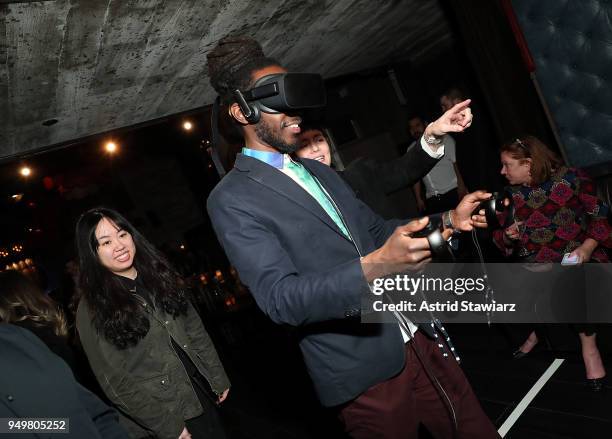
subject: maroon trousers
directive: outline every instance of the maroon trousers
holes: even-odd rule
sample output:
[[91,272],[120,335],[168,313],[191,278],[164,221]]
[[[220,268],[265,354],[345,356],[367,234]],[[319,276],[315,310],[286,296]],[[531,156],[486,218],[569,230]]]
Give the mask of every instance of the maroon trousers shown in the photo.
[[[344,424],[346,432],[354,439],[410,439],[418,437],[419,424],[423,424],[436,439],[488,439],[499,438],[497,431],[482,409],[472,389],[457,362],[452,356],[444,357],[434,341],[428,338],[419,331],[415,335],[415,339],[406,344],[406,365],[400,374],[386,381],[373,386],[341,409],[340,418]],[[428,365],[430,371],[438,380],[452,402],[456,415],[458,428],[455,436],[449,410],[415,354],[415,344],[421,357]]]

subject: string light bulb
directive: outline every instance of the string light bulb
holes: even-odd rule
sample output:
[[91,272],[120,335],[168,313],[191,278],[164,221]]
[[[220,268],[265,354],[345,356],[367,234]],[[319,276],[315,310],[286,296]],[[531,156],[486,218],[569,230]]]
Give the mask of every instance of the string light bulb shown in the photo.
[[113,154],[116,152],[117,152],[118,147],[116,143],[112,141],[108,141],[105,145],[104,147],[107,153]]

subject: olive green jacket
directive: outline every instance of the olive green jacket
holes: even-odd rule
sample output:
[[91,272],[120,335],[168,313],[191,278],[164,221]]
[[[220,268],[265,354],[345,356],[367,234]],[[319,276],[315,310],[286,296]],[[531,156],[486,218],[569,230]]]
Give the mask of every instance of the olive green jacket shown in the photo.
[[175,319],[158,307],[152,309],[142,297],[137,295],[148,315],[150,323],[149,332],[135,346],[120,350],[98,333],[93,324],[89,308],[83,298],[80,302],[77,311],[76,324],[81,342],[97,380],[107,396],[132,422],[127,422],[126,426],[133,438],[147,436],[145,429],[162,439],[177,439],[185,426],[184,420],[201,415],[203,410],[185,369],[171,343],[171,338],[182,347],[199,371],[207,380],[214,392],[219,395],[231,386],[214,346],[193,306],[189,304],[187,315]]

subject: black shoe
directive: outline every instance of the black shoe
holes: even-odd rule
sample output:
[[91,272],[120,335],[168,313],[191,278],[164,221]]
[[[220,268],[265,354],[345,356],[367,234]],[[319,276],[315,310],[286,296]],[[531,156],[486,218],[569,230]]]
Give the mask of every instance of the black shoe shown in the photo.
[[520,349],[521,348],[517,349],[513,352],[512,357],[515,361],[516,360],[520,359],[528,355],[531,351],[529,352],[525,352],[520,350]]
[[604,379],[605,377],[601,378],[593,379],[586,379],[586,385],[588,389],[589,390],[593,392],[601,392],[604,388]]

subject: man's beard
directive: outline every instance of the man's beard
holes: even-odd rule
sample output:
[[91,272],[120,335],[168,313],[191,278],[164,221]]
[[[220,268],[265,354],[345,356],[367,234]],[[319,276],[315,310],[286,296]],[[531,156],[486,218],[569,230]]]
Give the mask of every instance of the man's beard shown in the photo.
[[279,133],[275,132],[270,125],[263,120],[260,120],[255,126],[255,132],[256,134],[262,142],[267,144],[283,154],[289,154],[293,153],[299,149],[300,145],[298,137],[296,135],[294,143],[288,143],[284,140],[282,138]]

